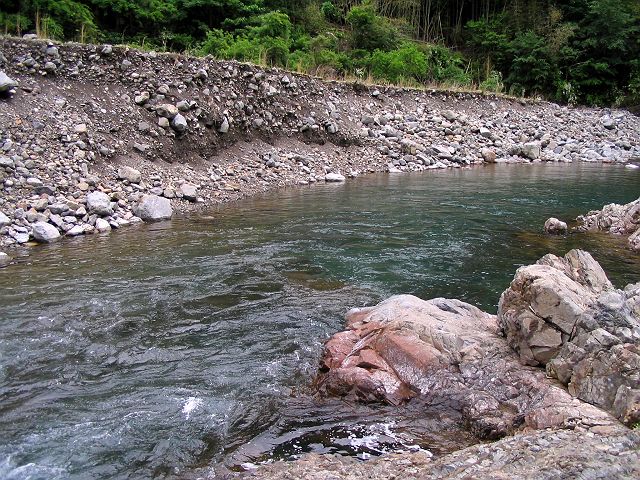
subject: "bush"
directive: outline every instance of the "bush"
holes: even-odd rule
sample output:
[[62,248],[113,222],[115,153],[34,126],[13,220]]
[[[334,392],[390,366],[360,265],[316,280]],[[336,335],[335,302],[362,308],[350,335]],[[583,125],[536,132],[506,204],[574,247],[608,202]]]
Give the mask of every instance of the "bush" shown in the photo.
[[424,53],[418,49],[417,45],[410,43],[405,43],[398,49],[386,52],[377,49],[370,58],[370,73],[374,78],[391,82],[396,83],[402,80],[414,80],[420,82],[426,81],[427,76],[427,61]]
[[384,50],[391,50],[398,44],[398,31],[390,23],[386,18],[377,15],[373,6],[369,2],[365,4],[351,8],[346,17],[346,22],[352,27],[352,47],[372,51],[377,49]]

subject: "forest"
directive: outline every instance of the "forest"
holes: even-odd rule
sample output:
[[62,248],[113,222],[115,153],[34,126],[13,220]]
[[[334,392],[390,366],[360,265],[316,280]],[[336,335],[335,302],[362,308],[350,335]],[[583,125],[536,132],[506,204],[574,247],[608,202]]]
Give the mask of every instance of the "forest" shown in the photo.
[[640,0],[293,0],[0,0],[0,28],[8,35],[36,34],[40,37],[58,40],[126,44],[145,49],[182,52],[277,66],[318,76],[411,86],[434,86],[454,88],[471,88],[519,96],[538,96],[562,103],[611,106],[637,106],[640,102]]

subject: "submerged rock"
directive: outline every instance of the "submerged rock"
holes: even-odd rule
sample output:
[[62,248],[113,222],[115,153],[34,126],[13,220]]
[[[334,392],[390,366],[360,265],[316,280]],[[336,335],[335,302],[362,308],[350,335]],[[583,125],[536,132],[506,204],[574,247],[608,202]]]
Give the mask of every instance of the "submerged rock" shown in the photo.
[[544,225],[544,232],[551,235],[562,235],[567,233],[568,227],[566,223],[556,218],[552,217],[547,219]]
[[640,284],[631,285],[623,291],[615,289],[600,266],[587,252],[572,250],[563,258],[548,254],[534,265],[519,268],[510,286],[501,296],[498,311],[498,322],[510,345],[519,355],[523,364],[546,366],[547,373],[567,386],[571,394],[584,401],[610,411],[623,422],[630,424],[640,420]]
[[155,195],[144,195],[135,208],[134,213],[144,221],[149,222],[165,220],[171,219],[173,213],[170,201],[166,198]]

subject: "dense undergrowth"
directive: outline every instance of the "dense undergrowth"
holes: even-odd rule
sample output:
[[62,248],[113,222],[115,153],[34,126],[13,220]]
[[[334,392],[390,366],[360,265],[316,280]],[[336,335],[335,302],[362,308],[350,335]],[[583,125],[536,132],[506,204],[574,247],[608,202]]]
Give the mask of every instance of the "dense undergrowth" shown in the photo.
[[635,0],[301,0],[21,0],[0,0],[0,23],[5,33],[21,35],[30,31],[47,38],[99,42],[124,43],[148,49],[177,51],[284,67],[292,70],[333,78],[348,78],[412,86],[441,86],[471,88],[527,96],[539,95],[560,102],[596,105],[636,105],[640,103],[640,2]]

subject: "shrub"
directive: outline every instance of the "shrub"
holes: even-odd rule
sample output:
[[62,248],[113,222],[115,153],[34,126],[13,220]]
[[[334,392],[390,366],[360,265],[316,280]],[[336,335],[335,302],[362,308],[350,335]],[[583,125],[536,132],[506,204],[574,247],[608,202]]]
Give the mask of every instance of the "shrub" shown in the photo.
[[367,2],[362,5],[351,8],[346,17],[346,22],[352,27],[352,47],[373,51],[377,49],[384,50],[388,50],[392,49],[397,45],[398,39],[398,32],[390,23],[386,18],[377,15],[373,6]]

